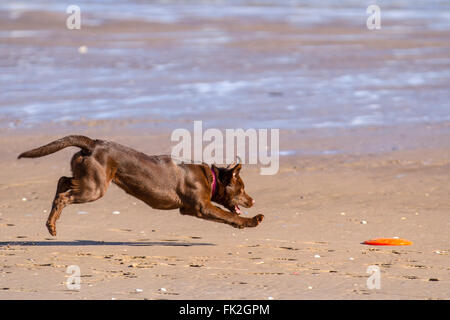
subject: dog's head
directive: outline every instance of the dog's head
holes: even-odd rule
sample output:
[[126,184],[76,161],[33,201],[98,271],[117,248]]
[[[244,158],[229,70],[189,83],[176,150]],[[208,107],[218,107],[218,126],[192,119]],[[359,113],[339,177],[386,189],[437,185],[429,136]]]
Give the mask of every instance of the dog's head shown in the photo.
[[215,196],[216,202],[222,205],[232,212],[237,214],[241,214],[240,206],[247,208],[250,208],[256,202],[244,191],[244,183],[239,174],[242,166],[239,162],[238,164],[229,166],[226,168],[219,168],[212,164],[212,170],[216,172],[218,186],[217,195]]

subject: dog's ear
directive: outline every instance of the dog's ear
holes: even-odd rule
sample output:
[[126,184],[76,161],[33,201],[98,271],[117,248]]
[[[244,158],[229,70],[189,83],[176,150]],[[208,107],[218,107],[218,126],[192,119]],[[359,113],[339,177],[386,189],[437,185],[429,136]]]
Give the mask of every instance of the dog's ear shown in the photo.
[[238,176],[242,167],[242,165],[243,164],[239,163],[236,165],[231,169],[233,177]]
[[211,171],[212,169],[218,178],[219,175],[219,168],[214,164],[211,165]]
[[227,169],[232,173],[232,177],[238,176],[242,167],[242,161],[240,157],[238,155],[237,160],[238,160],[236,164],[236,162],[231,165],[227,166]]

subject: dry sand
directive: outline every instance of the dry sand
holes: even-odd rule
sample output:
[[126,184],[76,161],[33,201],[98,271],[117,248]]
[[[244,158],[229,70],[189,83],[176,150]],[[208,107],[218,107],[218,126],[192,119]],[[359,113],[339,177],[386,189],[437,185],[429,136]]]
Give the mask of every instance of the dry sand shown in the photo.
[[[179,215],[178,211],[160,211],[152,209],[113,185],[104,198],[92,203],[66,207],[57,225],[58,237],[50,237],[44,225],[59,177],[69,174],[69,160],[75,149],[70,148],[45,158],[16,160],[19,153],[58,138],[69,131],[114,140],[150,154],[168,153],[171,145],[168,133],[139,131],[117,126],[81,127],[54,131],[2,130],[0,137],[0,299],[267,299],[271,297],[275,299],[448,299],[450,286],[449,271],[450,154],[449,124],[431,126],[417,126],[415,130],[373,128],[333,131],[295,131],[281,133],[281,150],[296,150],[300,153],[281,158],[280,172],[273,176],[260,176],[257,167],[246,166],[242,173],[248,193],[256,199],[256,205],[247,211],[250,216],[261,212],[266,217],[258,228],[238,230],[225,225]],[[378,247],[363,245],[362,241],[373,238],[395,236],[412,240],[414,245],[402,247]],[[81,289],[74,291],[66,288],[66,267],[77,264],[81,270]],[[367,267],[377,265],[381,271],[381,289],[367,288]],[[323,155],[317,153],[301,154],[301,150],[346,150],[342,153]],[[386,147],[383,152],[365,153],[358,150],[369,145]]]

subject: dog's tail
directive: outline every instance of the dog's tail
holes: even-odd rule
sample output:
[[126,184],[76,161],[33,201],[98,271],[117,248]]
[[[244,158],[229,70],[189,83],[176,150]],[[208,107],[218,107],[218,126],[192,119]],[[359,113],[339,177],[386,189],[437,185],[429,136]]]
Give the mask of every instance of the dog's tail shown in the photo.
[[75,135],[70,135],[35,149],[27,151],[19,155],[17,159],[24,158],[35,158],[45,156],[56,152],[64,148],[71,146],[75,146],[80,148],[89,153],[91,153],[96,144],[95,141],[85,136]]

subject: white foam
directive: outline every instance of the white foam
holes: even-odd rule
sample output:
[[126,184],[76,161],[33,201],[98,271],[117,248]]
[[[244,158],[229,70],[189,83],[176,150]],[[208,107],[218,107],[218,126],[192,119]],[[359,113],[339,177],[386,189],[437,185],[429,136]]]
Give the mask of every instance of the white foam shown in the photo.
[[236,81],[234,82],[226,80],[225,81],[213,82],[208,83],[204,82],[193,83],[180,85],[180,88],[184,90],[192,90],[200,94],[211,94],[224,95],[229,93],[249,86],[251,83],[244,81]]

